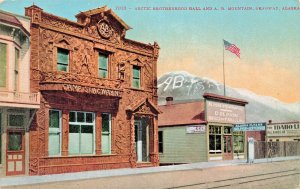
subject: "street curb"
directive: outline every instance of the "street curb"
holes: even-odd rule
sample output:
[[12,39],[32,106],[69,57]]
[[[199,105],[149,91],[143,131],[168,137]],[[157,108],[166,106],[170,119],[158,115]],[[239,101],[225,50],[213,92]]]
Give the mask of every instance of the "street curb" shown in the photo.
[[[162,172],[179,171],[198,169],[204,169],[216,167],[244,165],[248,164],[246,159],[240,160],[219,161],[215,162],[203,162],[187,164],[167,166],[154,167],[144,168],[128,168],[122,169],[102,170],[81,172],[46,175],[38,176],[28,176],[8,177],[0,178],[0,187],[11,186],[15,186],[35,184],[40,184],[54,182],[72,181],[77,180],[93,179],[120,176],[135,175],[139,174],[156,173]],[[255,164],[266,163],[278,162],[283,161],[300,160],[300,157],[296,156],[297,157],[292,157],[259,159],[255,159],[253,163]]]

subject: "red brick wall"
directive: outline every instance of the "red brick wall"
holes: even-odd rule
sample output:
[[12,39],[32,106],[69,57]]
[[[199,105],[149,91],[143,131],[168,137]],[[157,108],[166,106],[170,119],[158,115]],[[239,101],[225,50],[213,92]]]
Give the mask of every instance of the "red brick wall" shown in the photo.
[[[41,92],[41,107],[38,111],[30,129],[30,175],[38,175],[104,169],[131,167],[139,166],[135,161],[133,115],[148,116],[153,124],[150,129],[150,157],[152,166],[158,166],[157,131],[157,111],[153,105],[157,107],[157,75],[156,70],[159,47],[156,43],[148,45],[133,41],[125,38],[125,30],[115,17],[110,15],[109,11],[92,16],[89,24],[83,25],[52,15],[33,5],[33,6],[26,8],[26,16],[31,17],[31,91],[36,92]],[[95,155],[83,156],[69,156],[68,151],[68,135],[69,131],[68,119],[69,111],[92,111],[96,114],[95,136],[96,146]],[[62,110],[62,126],[61,157],[48,157],[48,147],[49,109],[57,109]],[[111,113],[113,117],[112,122],[112,155],[101,155],[101,112]],[[70,53],[69,72],[56,71],[56,52],[58,47],[68,49]],[[109,79],[98,79],[98,51],[109,53]],[[63,88],[65,84],[94,89],[106,89],[120,92],[118,97],[114,96],[94,94],[83,91],[67,91]],[[141,66],[141,89],[136,90],[131,87],[132,65]],[[113,34],[107,39],[100,35],[97,23],[103,20],[110,25]],[[134,103],[140,105],[134,109],[130,109]]]

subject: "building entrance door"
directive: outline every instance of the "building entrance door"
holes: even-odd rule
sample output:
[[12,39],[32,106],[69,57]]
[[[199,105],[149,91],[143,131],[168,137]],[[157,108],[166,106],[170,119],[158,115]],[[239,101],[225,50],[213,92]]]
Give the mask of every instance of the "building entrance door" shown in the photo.
[[6,174],[9,175],[14,175],[25,174],[25,155],[24,134],[24,130],[7,130],[7,141],[6,160]]
[[136,120],[135,123],[135,146],[136,152],[137,162],[147,162],[149,153],[148,150],[148,142],[149,138],[148,133],[149,133],[148,129],[148,125],[144,124],[143,125],[144,121],[140,120]]
[[223,159],[225,160],[229,160],[233,159],[232,143],[232,136],[230,135],[224,135],[223,138],[224,143],[223,148]]

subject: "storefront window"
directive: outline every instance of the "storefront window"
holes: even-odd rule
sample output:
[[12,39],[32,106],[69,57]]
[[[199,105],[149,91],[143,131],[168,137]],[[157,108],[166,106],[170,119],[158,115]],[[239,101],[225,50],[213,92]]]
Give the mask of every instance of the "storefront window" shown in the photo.
[[238,131],[233,133],[234,134],[233,141],[234,153],[244,153],[244,132]]
[[94,113],[88,112],[76,112],[74,111],[69,113],[69,154],[75,155],[78,154],[93,154],[94,152],[94,136],[95,124]]
[[209,153],[212,154],[217,154],[222,152],[221,149],[221,141],[222,131],[222,127],[220,126],[209,126]]
[[9,124],[7,125],[14,127],[22,127],[24,126],[24,122],[25,116],[23,115],[16,115],[12,114],[8,116],[8,120]]
[[61,137],[61,111],[57,110],[50,110],[49,113],[49,136],[48,141],[48,153],[50,156],[55,155],[60,155]]
[[103,113],[102,116],[102,145],[101,150],[102,148],[102,154],[110,154],[111,152],[111,114],[105,113]]

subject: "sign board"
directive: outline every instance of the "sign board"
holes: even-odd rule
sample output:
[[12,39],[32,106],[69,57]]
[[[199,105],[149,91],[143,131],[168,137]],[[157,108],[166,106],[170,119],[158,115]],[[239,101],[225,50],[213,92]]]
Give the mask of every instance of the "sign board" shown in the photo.
[[122,94],[121,91],[116,90],[112,89],[100,88],[90,87],[77,85],[71,84],[64,84],[62,88],[63,90],[73,92],[79,92],[95,94],[99,95],[110,96],[117,97],[121,97]]
[[211,101],[207,100],[206,103],[206,109],[207,121],[210,122],[229,123],[244,123],[245,121],[245,107],[241,105],[237,105],[226,103]]
[[186,129],[186,133],[190,134],[197,133],[205,133],[206,131],[206,126],[204,125],[200,125],[196,126],[187,126]]
[[291,122],[289,123],[278,123],[268,124],[267,127],[267,137],[284,136],[300,136],[300,123],[298,122]]
[[266,123],[248,123],[244,124],[234,124],[233,131],[265,131],[266,127]]

